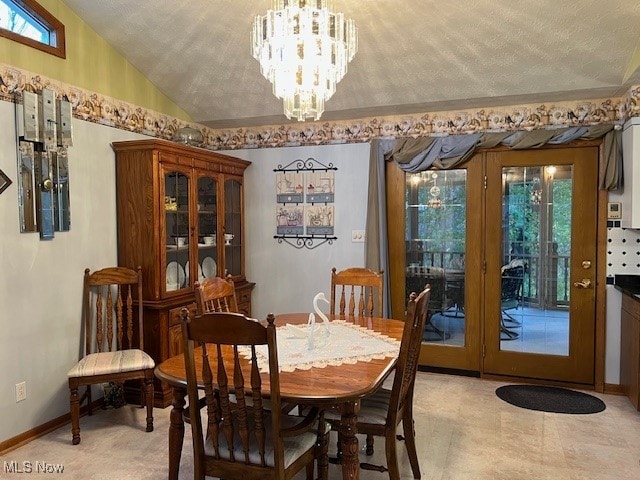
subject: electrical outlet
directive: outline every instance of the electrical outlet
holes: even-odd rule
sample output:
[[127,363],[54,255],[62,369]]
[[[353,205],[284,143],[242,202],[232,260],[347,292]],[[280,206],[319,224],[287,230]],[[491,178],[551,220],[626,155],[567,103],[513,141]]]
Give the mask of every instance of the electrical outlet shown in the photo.
[[26,382],[23,382],[25,381],[15,384],[15,388],[16,402],[20,402],[21,401],[26,400],[27,396],[26,386]]
[[365,231],[363,230],[352,230],[352,243],[364,243],[365,241]]

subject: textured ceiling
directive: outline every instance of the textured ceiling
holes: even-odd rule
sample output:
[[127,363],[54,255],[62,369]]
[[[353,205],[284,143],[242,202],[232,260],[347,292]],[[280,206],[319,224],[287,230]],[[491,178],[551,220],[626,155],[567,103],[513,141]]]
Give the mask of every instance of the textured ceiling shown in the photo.
[[[630,86],[640,82],[640,0],[335,0],[336,9],[354,20],[359,30],[359,50],[332,98],[327,102],[322,120],[337,120],[376,115],[393,115],[500,105],[622,96]],[[271,8],[270,0],[200,0],[180,1],[158,0],[63,0],[79,16],[197,122],[215,128],[289,123],[282,113],[282,102],[273,96],[270,83],[260,74],[258,62],[250,54],[250,33],[253,17]]]

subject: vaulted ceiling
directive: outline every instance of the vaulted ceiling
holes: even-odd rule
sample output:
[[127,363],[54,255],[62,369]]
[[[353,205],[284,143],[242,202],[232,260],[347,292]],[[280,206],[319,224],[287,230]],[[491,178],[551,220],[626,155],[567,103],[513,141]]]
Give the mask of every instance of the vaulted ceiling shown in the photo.
[[[395,115],[479,107],[621,96],[640,81],[640,1],[629,0],[336,0],[334,8],[355,21],[359,31],[359,50],[333,97],[327,103],[322,120],[338,120],[377,115]],[[271,8],[271,0],[196,0],[184,1],[152,0],[63,0],[68,6],[198,123],[217,128],[288,123],[279,100],[273,96],[271,84],[260,74],[259,65],[250,53],[250,34],[253,18]]]

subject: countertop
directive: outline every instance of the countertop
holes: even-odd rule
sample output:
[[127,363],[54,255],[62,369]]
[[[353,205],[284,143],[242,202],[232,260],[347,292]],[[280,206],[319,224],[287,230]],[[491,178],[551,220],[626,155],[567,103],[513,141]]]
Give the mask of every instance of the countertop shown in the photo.
[[640,301],[640,275],[615,275],[614,285],[616,289],[620,290],[622,292],[634,297]]

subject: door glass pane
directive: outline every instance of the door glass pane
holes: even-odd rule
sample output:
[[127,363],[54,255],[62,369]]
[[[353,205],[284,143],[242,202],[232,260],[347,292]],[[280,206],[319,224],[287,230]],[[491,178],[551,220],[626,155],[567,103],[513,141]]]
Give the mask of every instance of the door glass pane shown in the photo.
[[189,179],[185,174],[177,172],[170,172],[165,175],[165,215],[166,235],[165,239],[166,251],[166,292],[182,289],[189,286],[185,266],[188,270],[189,250]]
[[465,346],[465,269],[467,172],[463,169],[442,171],[430,171],[407,175],[406,192],[406,288],[407,300],[410,293],[421,291],[427,283],[431,285],[431,294],[429,306],[429,314],[422,341],[457,346]]
[[501,311],[499,315],[501,350],[568,356],[569,352],[569,311],[571,236],[572,166],[511,167],[503,168],[502,179],[502,240],[503,264],[501,268]]
[[242,226],[241,203],[242,196],[241,191],[241,182],[231,179],[224,182],[225,217],[224,234],[225,264],[226,273],[236,276],[242,276],[242,251],[243,237]]
[[198,201],[197,205],[198,215],[198,229],[199,233],[198,250],[198,264],[197,269],[198,281],[218,275],[217,267],[219,263],[217,230],[217,208],[218,204],[217,193],[217,179],[209,177],[200,177],[198,180]]

